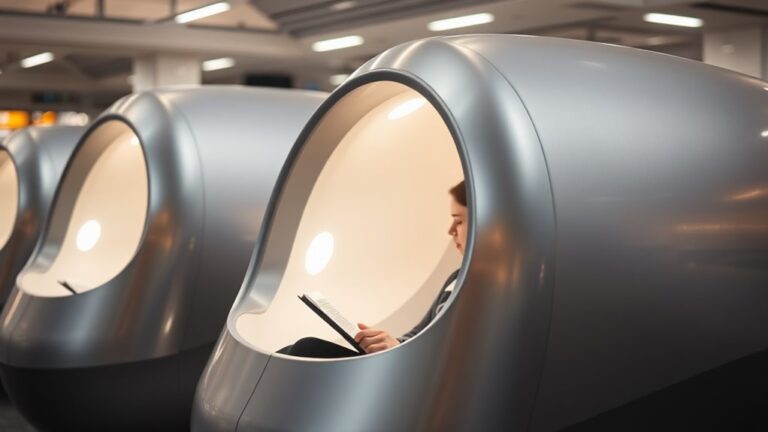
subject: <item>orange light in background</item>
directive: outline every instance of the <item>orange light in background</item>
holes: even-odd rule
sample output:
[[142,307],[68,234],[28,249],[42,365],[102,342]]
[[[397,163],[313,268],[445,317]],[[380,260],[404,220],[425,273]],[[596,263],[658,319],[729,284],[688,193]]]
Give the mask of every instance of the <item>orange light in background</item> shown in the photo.
[[30,119],[29,113],[25,111],[0,111],[0,129],[16,129],[25,127],[29,125]]
[[45,112],[39,112],[35,113],[33,120],[33,125],[38,126],[52,126],[56,124],[57,116],[55,112],[51,111],[47,111]]

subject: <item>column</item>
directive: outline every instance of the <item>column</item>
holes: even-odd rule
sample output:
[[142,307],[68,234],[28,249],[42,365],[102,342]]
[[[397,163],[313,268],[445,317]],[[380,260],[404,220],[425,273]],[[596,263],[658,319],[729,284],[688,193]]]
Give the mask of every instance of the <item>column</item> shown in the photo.
[[201,81],[201,70],[200,63],[197,57],[193,55],[171,54],[154,54],[142,57],[135,58],[133,64],[133,93],[154,89],[160,87],[179,85],[199,85]]

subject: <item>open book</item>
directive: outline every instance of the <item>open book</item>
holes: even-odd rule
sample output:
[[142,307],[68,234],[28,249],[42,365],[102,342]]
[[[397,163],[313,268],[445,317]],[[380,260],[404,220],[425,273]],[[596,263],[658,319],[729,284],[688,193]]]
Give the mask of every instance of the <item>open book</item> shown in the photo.
[[365,352],[357,343],[354,339],[354,335],[360,330],[343,316],[339,312],[323,295],[317,292],[302,294],[299,298],[312,310],[335,330],[351,345],[360,353],[365,354]]

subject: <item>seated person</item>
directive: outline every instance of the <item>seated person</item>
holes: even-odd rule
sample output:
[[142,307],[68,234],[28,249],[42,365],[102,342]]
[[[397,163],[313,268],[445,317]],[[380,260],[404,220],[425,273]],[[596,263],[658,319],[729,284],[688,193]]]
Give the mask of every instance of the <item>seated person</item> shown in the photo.
[[[438,296],[424,317],[415,327],[405,334],[397,338],[392,337],[388,331],[382,329],[372,328],[362,323],[357,324],[360,330],[355,336],[355,341],[369,354],[389,349],[411,338],[423,330],[437,315],[451,296],[458,273],[457,269],[448,278]],[[318,338],[309,337],[301,339],[294,344],[280,349],[279,353],[302,357],[329,358],[349,357],[362,355],[358,352],[347,348]],[[450,208],[453,221],[447,233],[452,236],[459,253],[463,255],[466,242],[467,230],[467,207],[465,182],[463,181],[450,189],[451,201]]]

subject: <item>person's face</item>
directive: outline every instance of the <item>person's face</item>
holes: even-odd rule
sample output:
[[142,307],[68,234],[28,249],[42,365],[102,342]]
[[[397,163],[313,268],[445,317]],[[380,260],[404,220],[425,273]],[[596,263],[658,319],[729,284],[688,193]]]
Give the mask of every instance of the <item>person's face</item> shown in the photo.
[[449,229],[448,234],[452,236],[456,246],[460,253],[463,255],[467,237],[467,208],[456,201],[455,198],[451,197],[450,211],[452,218],[452,223]]

